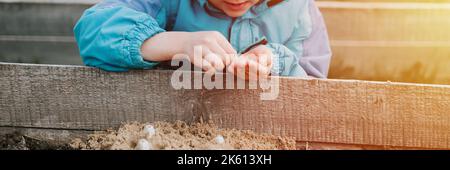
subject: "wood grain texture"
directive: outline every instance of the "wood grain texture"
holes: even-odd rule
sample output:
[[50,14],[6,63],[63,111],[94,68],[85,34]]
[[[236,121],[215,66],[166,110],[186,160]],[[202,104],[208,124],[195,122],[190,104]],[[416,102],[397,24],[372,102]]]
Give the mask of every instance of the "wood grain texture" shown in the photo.
[[195,115],[202,115],[224,128],[233,128],[277,135],[295,137],[298,141],[379,146],[395,146],[415,148],[450,148],[450,86],[375,82],[344,80],[310,80],[287,78],[280,78],[280,94],[277,100],[269,101],[260,101],[261,90],[175,90],[169,85],[171,71],[134,71],[126,73],[109,73],[86,67],[31,65],[0,64],[0,127],[26,127],[86,130],[102,130],[112,127],[116,127],[122,122],[135,120],[145,122],[183,120],[192,121]]
[[0,68],[0,126],[9,126],[77,129],[100,130],[116,126],[125,121],[144,121],[189,119],[193,116],[192,112],[196,96],[187,91],[176,91],[170,87],[170,71],[155,71],[151,72],[139,71],[124,73],[107,73],[93,68],[81,67],[16,65],[2,64]]
[[282,79],[280,87],[280,95],[277,101],[259,101],[258,92],[249,90],[237,91],[217,91],[215,95],[208,95],[203,103],[209,108],[206,112],[212,115],[213,120],[220,123],[223,127],[254,130],[258,132],[287,136],[295,136],[300,141],[352,144],[377,145],[436,148],[449,148],[450,112],[450,88],[445,86],[433,86],[406,84],[365,82],[359,81],[307,80]]
[[30,138],[39,140],[47,142],[65,143],[67,144],[73,142],[71,141],[77,138],[82,139],[86,139],[90,134],[97,133],[93,131],[80,130],[66,129],[54,129],[36,128],[32,128],[10,127],[0,127],[0,135],[9,135],[13,134],[18,135],[22,135]]
[[[377,1],[369,0],[361,1],[353,1],[347,2],[325,1],[318,1],[317,4],[320,8],[327,26],[333,53],[329,78],[342,79],[350,79],[405,82],[416,83],[450,84],[450,38],[450,5],[447,1],[425,1],[428,3],[410,3],[420,1],[404,0],[410,2],[396,3],[392,0]],[[433,2],[446,2],[448,3],[431,3]]]

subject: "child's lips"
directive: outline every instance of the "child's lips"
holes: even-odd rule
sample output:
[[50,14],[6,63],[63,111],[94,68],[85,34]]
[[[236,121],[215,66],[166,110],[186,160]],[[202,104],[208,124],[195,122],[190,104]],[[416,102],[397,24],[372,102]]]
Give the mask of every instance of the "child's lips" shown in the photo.
[[225,2],[225,3],[229,9],[237,11],[245,9],[245,7],[251,2],[246,1],[244,2],[239,3],[235,3]]

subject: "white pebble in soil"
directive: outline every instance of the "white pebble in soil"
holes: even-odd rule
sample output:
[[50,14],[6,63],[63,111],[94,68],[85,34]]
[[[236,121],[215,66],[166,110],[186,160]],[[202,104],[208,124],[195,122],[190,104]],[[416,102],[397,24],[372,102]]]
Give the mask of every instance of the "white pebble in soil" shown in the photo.
[[145,139],[140,139],[137,144],[135,148],[135,150],[149,150],[153,149],[150,143]]
[[156,133],[156,129],[151,125],[145,125],[143,130],[148,137],[151,137],[155,135]]
[[214,139],[217,144],[221,144],[225,143],[225,140],[223,136],[221,135],[219,135],[214,138]]

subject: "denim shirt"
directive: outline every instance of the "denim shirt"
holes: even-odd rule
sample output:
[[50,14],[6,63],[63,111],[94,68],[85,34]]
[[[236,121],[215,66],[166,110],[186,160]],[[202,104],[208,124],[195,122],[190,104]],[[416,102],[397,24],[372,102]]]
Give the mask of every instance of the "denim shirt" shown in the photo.
[[285,76],[304,77],[308,75],[324,78],[327,76],[331,53],[324,22],[313,0],[286,0],[272,3],[273,0],[262,0],[241,17],[237,18],[232,18],[226,15],[221,11],[209,4],[207,0],[105,0],[85,11],[75,27],[74,31],[83,61],[86,65],[100,68],[109,71],[126,71],[130,69],[153,69],[158,63],[144,60],[140,53],[140,47],[145,40],[159,33],[166,31],[185,31],[189,32],[202,31],[217,31],[223,34],[238,52],[257,41],[262,37],[266,37],[269,43],[267,47],[274,53],[274,63],[271,74]]

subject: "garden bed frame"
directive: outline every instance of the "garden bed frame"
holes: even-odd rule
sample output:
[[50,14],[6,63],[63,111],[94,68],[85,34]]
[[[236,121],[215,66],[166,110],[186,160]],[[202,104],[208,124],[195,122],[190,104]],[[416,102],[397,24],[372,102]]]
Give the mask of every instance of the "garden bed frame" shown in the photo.
[[248,130],[276,135],[296,137],[300,149],[450,149],[450,86],[414,84],[386,82],[372,82],[352,80],[332,80],[310,79],[280,78],[280,95],[276,101],[260,101],[260,89],[254,90],[174,90],[170,84],[171,71],[157,70],[116,73],[102,71],[98,69],[79,66],[61,66],[0,63],[0,132],[5,133],[18,130],[28,135],[48,138],[54,140],[68,140],[73,137],[99,130],[118,127],[122,122],[133,121],[147,122],[184,120],[189,122],[200,118],[212,120],[220,127]]

